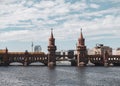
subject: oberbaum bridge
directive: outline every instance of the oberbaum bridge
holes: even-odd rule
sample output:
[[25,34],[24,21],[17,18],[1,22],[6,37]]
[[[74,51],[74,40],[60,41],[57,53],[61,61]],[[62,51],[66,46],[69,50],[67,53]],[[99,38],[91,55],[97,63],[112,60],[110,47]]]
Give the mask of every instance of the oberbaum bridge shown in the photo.
[[21,52],[8,52],[8,51],[7,47],[3,52],[0,52],[0,65],[3,66],[9,66],[11,62],[12,63],[17,62],[21,63],[25,66],[29,66],[32,63],[38,62],[42,63],[47,66],[52,67],[56,66],[57,65],[56,62],[63,61],[67,61],[71,62],[71,66],[85,66],[90,62],[96,65],[97,66],[110,66],[110,64],[117,65],[115,66],[120,66],[120,55],[109,55],[107,51],[102,55],[88,55],[87,50],[85,44],[85,40],[82,33],[82,29],[80,35],[80,37],[78,39],[78,43],[76,47],[76,49],[77,53],[72,55],[70,54],[59,54],[61,55],[56,54],[56,50],[57,48],[55,44],[55,39],[53,35],[53,31],[51,29],[51,34],[49,39],[48,52],[46,55],[44,52],[27,52],[29,51]]

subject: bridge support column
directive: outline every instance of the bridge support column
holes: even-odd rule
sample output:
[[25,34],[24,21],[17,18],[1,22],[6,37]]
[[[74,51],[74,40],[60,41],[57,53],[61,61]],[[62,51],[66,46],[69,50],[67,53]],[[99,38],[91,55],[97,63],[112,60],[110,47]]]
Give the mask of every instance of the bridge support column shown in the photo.
[[112,65],[116,66],[120,66],[120,63],[115,63]]
[[25,51],[25,55],[24,64],[22,65],[27,66],[29,65],[29,60],[28,62],[29,59],[28,54],[29,54],[27,50]]
[[55,53],[49,53],[48,56],[48,66],[51,67],[56,66],[56,60]]
[[77,62],[75,61],[71,61],[71,66],[77,66]]
[[108,66],[109,64],[108,63],[108,59],[109,55],[107,51],[106,51],[103,57],[104,62],[103,60],[104,64],[104,66]]
[[87,55],[83,55],[83,56],[80,54],[78,54],[77,59],[77,66],[86,66],[88,62],[88,60],[86,56]]
[[28,62],[24,62],[24,66],[29,66]]
[[2,65],[7,66],[9,65],[9,60],[8,53],[8,49],[6,47],[6,51],[3,57],[3,60],[4,64]]

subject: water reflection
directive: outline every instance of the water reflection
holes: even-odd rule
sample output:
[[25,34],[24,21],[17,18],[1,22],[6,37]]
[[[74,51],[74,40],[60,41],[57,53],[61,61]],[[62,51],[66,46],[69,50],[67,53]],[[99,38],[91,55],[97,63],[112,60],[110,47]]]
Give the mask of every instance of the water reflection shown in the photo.
[[80,67],[76,68],[77,73],[76,74],[76,75],[78,79],[78,85],[85,86],[86,86],[87,83],[86,82],[87,78],[86,80],[87,76],[86,78],[86,73],[85,69],[87,69],[85,67],[81,67],[79,68]]
[[56,86],[56,81],[57,83],[56,78],[57,80],[57,76],[56,72],[55,67],[51,67],[50,69],[49,67],[48,73],[48,77],[49,81],[48,79],[49,83],[48,81],[49,85],[50,86]]
[[9,66],[7,67],[0,67],[0,86],[120,86],[120,68],[118,67],[80,67],[62,66],[57,66],[53,68],[49,68],[45,66],[30,66],[26,67],[22,66]]

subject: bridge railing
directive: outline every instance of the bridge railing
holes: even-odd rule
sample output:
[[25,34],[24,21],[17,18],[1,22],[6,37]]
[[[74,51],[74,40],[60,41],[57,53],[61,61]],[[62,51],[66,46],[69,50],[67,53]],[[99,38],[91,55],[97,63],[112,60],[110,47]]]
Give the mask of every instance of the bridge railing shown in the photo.
[[28,64],[32,63],[33,62],[41,62],[45,64],[47,64],[48,57],[47,54],[46,54],[42,52],[38,53],[34,52],[36,53],[26,52],[0,52],[0,55],[1,61],[0,61],[2,65],[2,61],[4,65],[8,65],[13,62],[19,62],[23,64],[26,62]]

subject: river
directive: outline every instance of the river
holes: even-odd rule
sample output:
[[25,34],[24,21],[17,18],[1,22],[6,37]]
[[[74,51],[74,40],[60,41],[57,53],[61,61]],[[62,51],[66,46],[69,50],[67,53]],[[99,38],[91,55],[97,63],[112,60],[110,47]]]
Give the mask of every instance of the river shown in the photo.
[[26,67],[22,66],[17,66],[13,65],[15,66],[10,66],[6,67],[0,66],[0,86],[120,86],[120,68],[118,67],[93,67],[95,66],[87,67],[79,67],[65,66],[57,66],[53,68],[49,68],[45,66],[30,66]]

